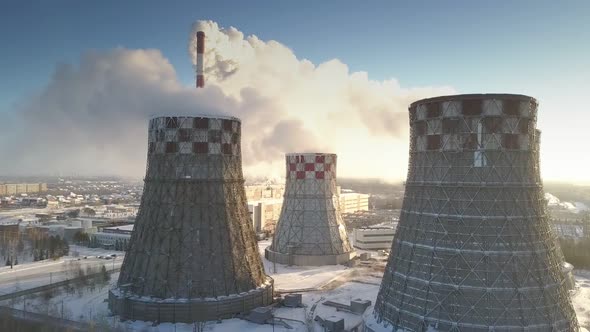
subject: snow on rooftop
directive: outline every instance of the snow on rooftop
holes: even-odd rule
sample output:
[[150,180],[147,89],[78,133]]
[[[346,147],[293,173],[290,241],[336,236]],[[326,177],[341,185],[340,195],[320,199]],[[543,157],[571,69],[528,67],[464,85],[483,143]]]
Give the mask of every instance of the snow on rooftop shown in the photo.
[[130,225],[117,226],[111,227],[107,227],[103,229],[113,230],[130,231],[132,231],[134,227],[134,224],[128,224]]

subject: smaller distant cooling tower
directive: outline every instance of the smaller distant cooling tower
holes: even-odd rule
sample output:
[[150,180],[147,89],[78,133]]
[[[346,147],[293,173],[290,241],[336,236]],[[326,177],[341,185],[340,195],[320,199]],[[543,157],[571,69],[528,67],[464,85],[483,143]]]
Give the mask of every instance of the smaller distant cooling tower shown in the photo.
[[237,118],[201,117],[160,117],[150,120],[148,158],[144,190],[129,249],[124,260],[116,289],[109,292],[109,306],[112,312],[124,319],[164,322],[192,322],[232,317],[236,314],[270,304],[273,298],[273,280],[265,275],[247,205],[242,172],[240,141],[241,122]]
[[286,154],[286,185],[282,209],[272,245],[265,249],[265,256],[268,260],[282,264],[297,265],[332,265],[346,263],[355,255],[351,249],[345,227],[339,212],[338,196],[336,188],[336,155],[323,153],[306,153],[302,154]]

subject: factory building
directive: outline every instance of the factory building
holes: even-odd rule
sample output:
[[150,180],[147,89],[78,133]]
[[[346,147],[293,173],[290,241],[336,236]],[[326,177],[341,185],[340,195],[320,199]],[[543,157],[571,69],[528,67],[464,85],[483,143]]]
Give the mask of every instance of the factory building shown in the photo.
[[355,248],[366,250],[371,250],[390,249],[391,247],[397,224],[396,225],[386,226],[371,226],[359,228],[355,228],[353,231],[354,245]]
[[273,300],[273,280],[265,274],[248,210],[242,171],[241,150],[241,123],[239,119],[227,117],[183,117],[169,116],[153,118],[149,124],[148,157],[144,191],[129,246],[116,287],[109,292],[109,309],[122,319],[167,322],[189,322],[214,320],[232,317],[239,313],[271,304]]
[[578,325],[563,272],[563,256],[550,227],[539,167],[539,132],[536,127],[538,101],[526,95],[483,94],[439,97],[417,101],[410,106],[410,158],[403,205],[399,223],[373,314],[365,323],[369,331],[577,331]]
[[286,185],[283,206],[272,243],[265,251],[265,257],[271,261],[283,264],[296,265],[326,265],[343,264],[349,261],[354,256],[340,212],[336,182],[336,172],[337,158],[336,154],[316,153],[286,154]]

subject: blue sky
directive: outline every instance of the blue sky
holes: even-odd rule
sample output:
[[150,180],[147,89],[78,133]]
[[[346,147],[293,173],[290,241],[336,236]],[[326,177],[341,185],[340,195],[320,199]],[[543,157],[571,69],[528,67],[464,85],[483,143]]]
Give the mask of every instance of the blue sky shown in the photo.
[[[210,19],[225,27],[234,26],[246,34],[254,34],[264,40],[274,39],[292,48],[299,58],[306,58],[316,63],[338,57],[353,71],[366,71],[371,79],[397,78],[404,87],[450,85],[460,92],[507,92],[528,94],[537,97],[542,103],[539,124],[548,136],[563,139],[548,148],[554,158],[560,158],[559,145],[567,144],[567,140],[584,140],[588,137],[571,132],[585,130],[584,119],[589,120],[585,99],[590,83],[590,1],[398,1],[169,1],[3,1],[0,7],[0,112],[11,112],[13,103],[42,88],[58,63],[77,63],[80,54],[89,49],[108,49],[121,46],[128,48],[158,48],[169,59],[184,83],[192,85],[193,75],[186,48],[186,43],[191,23],[199,19]],[[579,117],[582,121],[571,127],[563,117]]]
[[0,84],[2,107],[6,108],[6,99],[13,100],[21,94],[45,83],[57,62],[75,62],[80,54],[88,49],[105,49],[121,46],[131,48],[158,48],[170,59],[183,81],[190,82],[192,74],[186,51],[186,40],[190,25],[196,19],[211,19],[223,26],[234,26],[247,34],[255,34],[263,39],[275,39],[293,49],[298,57],[309,59],[316,63],[338,57],[354,71],[364,70],[374,79],[398,78],[403,85],[451,85],[462,91],[502,90],[537,91],[554,88],[556,83],[576,85],[576,78],[581,80],[589,75],[590,33],[590,2],[586,1],[439,1],[414,1],[405,3],[392,1],[373,1],[368,3],[356,1],[310,2],[266,1],[231,2],[171,1],[60,1],[10,1],[1,5],[0,36],[3,47],[0,65],[1,71]]

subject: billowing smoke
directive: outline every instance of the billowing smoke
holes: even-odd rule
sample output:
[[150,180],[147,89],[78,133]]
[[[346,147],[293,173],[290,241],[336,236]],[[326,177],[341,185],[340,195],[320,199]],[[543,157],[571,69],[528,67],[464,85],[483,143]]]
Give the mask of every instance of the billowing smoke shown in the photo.
[[79,65],[59,65],[46,87],[42,91],[19,104],[11,117],[5,117],[0,126],[6,138],[0,139],[0,155],[9,156],[10,162],[0,163],[0,171],[4,174],[65,174],[143,176],[146,158],[147,122],[151,116],[170,114],[217,114],[238,116],[243,122],[242,146],[246,175],[279,177],[284,173],[283,154],[289,152],[334,152],[339,154],[339,172],[340,176],[398,179],[404,177],[407,158],[407,105],[420,98],[454,92],[448,87],[404,89],[394,80],[371,81],[364,72],[350,73],[347,66],[337,59],[316,65],[307,60],[298,59],[290,49],[276,41],[263,41],[254,36],[246,37],[235,28],[224,29],[211,21],[198,21],[193,27],[189,40],[189,51],[194,65],[195,59],[196,31],[203,30],[206,34],[205,75],[205,89],[195,89],[193,84],[186,86],[179,82],[175,70],[159,50],[133,50],[120,48],[105,52],[90,52],[82,55]]

